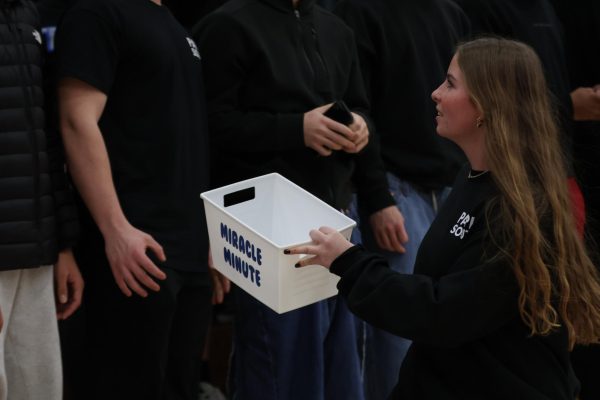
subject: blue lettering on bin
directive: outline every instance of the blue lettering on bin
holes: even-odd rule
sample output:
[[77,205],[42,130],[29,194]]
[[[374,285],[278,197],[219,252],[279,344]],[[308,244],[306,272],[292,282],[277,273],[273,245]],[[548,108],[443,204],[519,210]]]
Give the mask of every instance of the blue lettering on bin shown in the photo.
[[[223,248],[224,261],[245,278],[249,280],[259,288],[261,285],[261,279],[260,270],[241,257],[244,256],[253,261],[258,263],[259,266],[262,265],[262,250],[230,228],[225,224],[221,223],[220,228],[221,238],[238,251],[237,252],[227,247]],[[240,252],[241,256],[235,253]]]
[[240,235],[234,230],[230,228],[224,223],[220,223],[220,228],[221,238],[231,245],[241,253],[250,259],[255,262],[260,266],[262,265],[262,250],[253,243],[246,239],[241,235]]
[[240,257],[236,256],[234,256],[235,260],[235,269],[239,272],[241,273],[242,271],[242,262],[243,262]]
[[261,285],[261,276],[260,271],[237,255],[225,246],[223,249],[224,261],[228,264],[245,278],[249,280],[253,283],[258,287],[262,286]]
[[247,242],[242,235],[239,235],[239,244],[238,248],[241,253],[245,253],[247,251],[245,250],[247,246],[244,244]]

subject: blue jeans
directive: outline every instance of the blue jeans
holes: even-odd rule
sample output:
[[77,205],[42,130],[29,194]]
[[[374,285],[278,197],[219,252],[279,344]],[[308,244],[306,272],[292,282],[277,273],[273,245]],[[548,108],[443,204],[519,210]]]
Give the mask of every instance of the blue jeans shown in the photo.
[[[342,298],[335,297],[283,314],[276,313],[241,290],[237,288],[233,352],[230,376],[230,392],[235,400],[364,400],[364,392],[362,384],[355,317],[351,314]],[[353,241],[360,237],[356,228]]]
[[[406,253],[402,254],[382,250],[377,246],[366,216],[362,218],[361,229],[363,242],[366,247],[381,254],[386,258],[392,269],[401,273],[412,273],[418,248],[437,213],[438,208],[450,192],[449,188],[433,191],[424,191],[388,173],[389,189],[405,219],[405,227],[410,240],[405,244]],[[363,340],[363,368],[365,392],[365,397],[369,400],[380,400],[387,399],[397,382],[400,367],[411,342],[405,339],[375,328],[364,322],[358,328],[359,341],[361,335]]]

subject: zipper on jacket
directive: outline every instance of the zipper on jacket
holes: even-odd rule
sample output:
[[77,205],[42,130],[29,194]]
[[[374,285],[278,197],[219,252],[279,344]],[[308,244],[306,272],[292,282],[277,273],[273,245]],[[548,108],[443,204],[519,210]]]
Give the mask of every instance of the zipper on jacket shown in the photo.
[[302,45],[303,55],[311,73],[312,83],[317,92],[322,96],[324,100],[332,99],[332,89],[329,82],[327,69],[323,58],[319,50],[319,46],[316,29],[313,25],[309,26],[304,26],[301,21],[301,16],[299,10],[293,10],[298,23]]
[[321,55],[320,50],[318,43],[316,31],[315,27],[311,28],[312,37],[315,45],[315,53],[318,61],[323,71],[326,72],[327,70],[323,59]]
[[[323,59],[320,53],[319,48],[316,31],[315,27],[311,27],[310,38],[313,42],[314,50],[312,53],[314,53],[316,61],[319,65],[315,67],[308,54],[305,36],[304,28],[301,21],[301,15],[299,11],[295,9],[294,14],[297,20],[302,42],[302,53],[311,73],[311,77],[318,92],[322,88],[328,87],[329,83],[327,79],[327,70]],[[334,163],[331,159],[325,161],[325,172],[329,177],[329,184],[327,184],[327,191],[330,198],[329,201],[334,207],[338,205],[338,200],[336,197],[333,184],[334,180],[334,172],[333,174]],[[337,157],[335,153],[329,156],[329,158],[333,158]],[[331,89],[328,89],[329,97],[332,96]],[[318,72],[319,66],[321,71],[320,73]]]
[[294,14],[297,20],[300,37],[301,41],[302,53],[303,57],[310,72],[311,78],[314,81],[316,74],[314,68],[310,60],[304,41],[304,28],[302,27],[301,16],[299,10],[294,10]]
[[29,74],[29,78],[32,82],[34,78],[30,67],[25,46],[22,33],[16,25],[11,28],[17,28],[18,32],[13,29],[14,35],[18,38],[16,43],[17,51],[20,55],[21,61],[19,65],[23,91],[25,95],[25,112],[28,124],[28,131],[30,135],[33,149],[34,183],[35,205],[35,218],[36,226],[40,227],[41,221],[41,213],[40,198],[41,194],[40,185],[40,174],[41,172],[39,154],[39,144],[37,139],[37,135],[34,129],[34,119],[32,109],[34,103],[31,84],[27,80],[27,71]]
[[311,29],[312,38],[313,42],[316,61],[318,65],[316,69],[319,71],[316,75],[316,84],[317,90],[323,93],[327,93],[329,97],[333,95],[333,88],[329,85],[332,85],[328,77],[328,72],[323,58],[320,51],[320,47],[318,42],[316,28],[315,30],[314,25]]
[[[2,13],[5,18],[7,26],[15,47],[15,52],[16,64],[21,82],[21,87],[25,103],[24,107],[25,111],[27,126],[27,131],[32,147],[33,176],[34,186],[34,223],[37,229],[36,237],[40,253],[40,261],[43,257],[43,243],[41,235],[41,203],[40,172],[39,145],[34,127],[34,120],[32,111],[33,103],[31,89],[31,85],[27,83],[25,68],[23,64],[28,64],[28,59],[22,33],[15,31],[19,29],[10,16],[12,9],[6,10],[2,9]],[[33,82],[33,76],[30,66],[28,70],[31,79]]]

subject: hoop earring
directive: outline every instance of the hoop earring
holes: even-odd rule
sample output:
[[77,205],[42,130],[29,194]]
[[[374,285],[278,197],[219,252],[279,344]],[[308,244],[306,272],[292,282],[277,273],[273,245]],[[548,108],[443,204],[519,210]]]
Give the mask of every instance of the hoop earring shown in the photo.
[[480,128],[483,124],[483,119],[480,117],[479,116],[476,120],[476,124],[477,128]]

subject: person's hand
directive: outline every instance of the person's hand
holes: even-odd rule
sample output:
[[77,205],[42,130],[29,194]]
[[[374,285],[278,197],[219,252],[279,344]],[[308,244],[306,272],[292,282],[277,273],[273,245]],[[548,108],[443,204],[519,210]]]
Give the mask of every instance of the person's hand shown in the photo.
[[300,254],[313,255],[313,257],[303,259],[296,264],[296,267],[303,267],[307,265],[320,265],[329,268],[334,260],[348,249],[354,245],[346,239],[346,238],[333,228],[327,227],[322,227],[317,230],[311,230],[309,234],[312,240],[311,244],[300,246],[285,250],[285,254]]
[[211,253],[209,248],[208,255],[208,266],[209,270],[212,280],[213,287],[212,304],[221,304],[224,300],[225,295],[230,292],[231,284],[228,278],[227,278],[214,268],[214,266]]
[[115,281],[122,292],[128,297],[132,296],[132,291],[143,297],[147,297],[148,293],[145,288],[155,291],[159,291],[160,287],[153,278],[161,280],[166,279],[166,274],[156,266],[146,254],[148,248],[157,256],[160,261],[166,261],[166,257],[162,248],[151,236],[128,224],[122,227],[114,229],[105,235],[105,250]]
[[58,320],[64,320],[68,318],[78,309],[81,304],[84,282],[71,250],[67,249],[60,252],[58,259],[54,267],[54,276],[57,316]]
[[409,240],[404,224],[404,217],[396,206],[389,206],[374,213],[368,218],[377,243],[381,249],[393,252],[404,253],[407,252],[403,245]]
[[571,92],[571,97],[573,105],[574,114],[573,118],[577,121],[595,121],[600,120],[600,86],[598,84],[592,88],[588,88],[580,87]]
[[357,138],[355,139],[354,143],[356,147],[353,151],[346,151],[350,153],[355,153],[359,152],[368,144],[369,138],[369,132],[368,127],[364,119],[360,114],[352,113],[354,121],[349,127],[351,130],[357,134]]
[[322,114],[332,105],[328,104],[323,106],[316,108],[304,114],[303,124],[304,134],[304,142],[306,146],[313,149],[319,154],[323,156],[330,156],[334,150],[342,150],[348,152],[357,152],[355,142],[360,140],[360,134],[355,132],[348,127],[333,120]]

